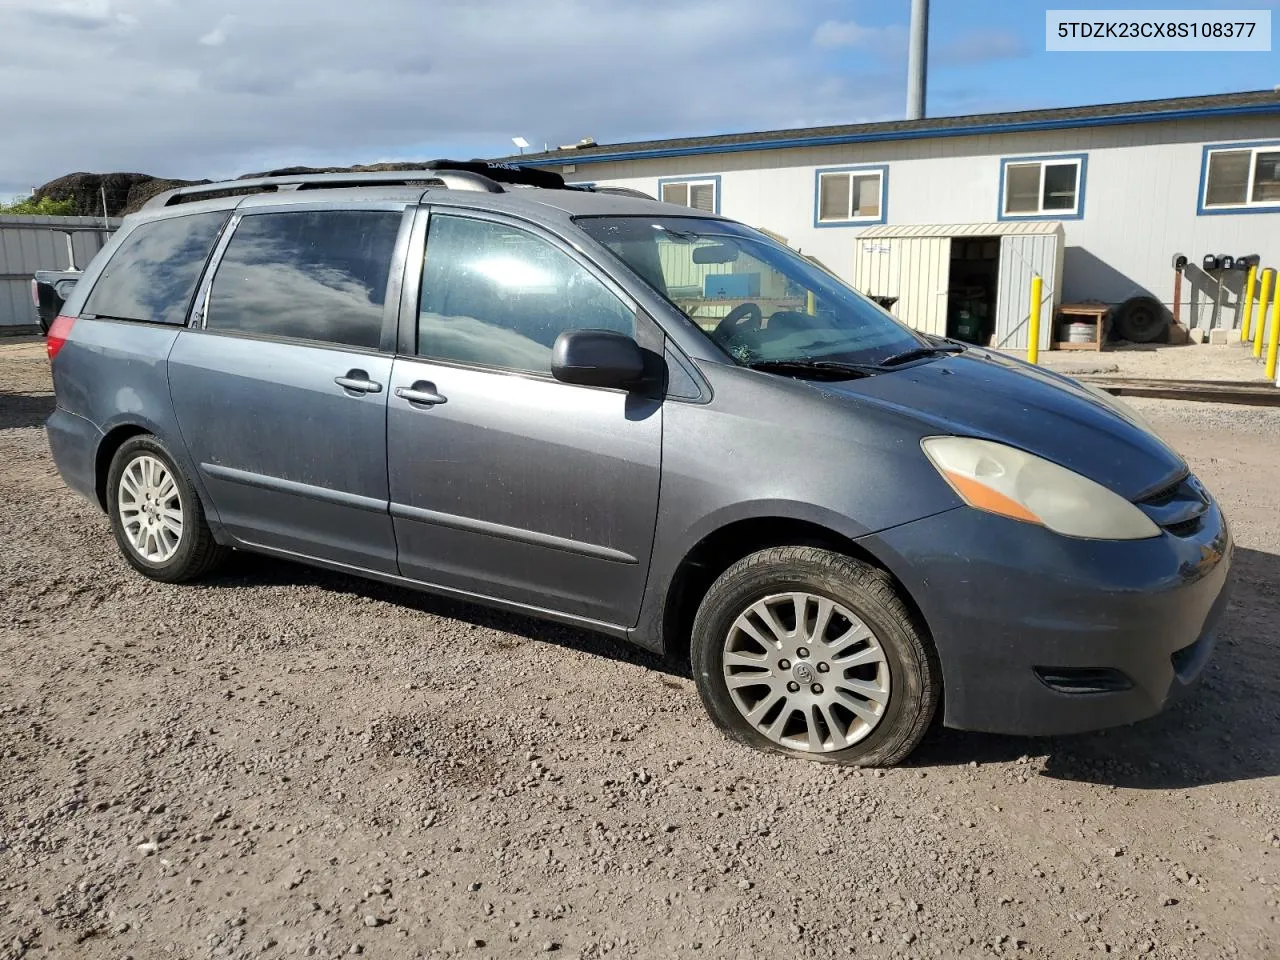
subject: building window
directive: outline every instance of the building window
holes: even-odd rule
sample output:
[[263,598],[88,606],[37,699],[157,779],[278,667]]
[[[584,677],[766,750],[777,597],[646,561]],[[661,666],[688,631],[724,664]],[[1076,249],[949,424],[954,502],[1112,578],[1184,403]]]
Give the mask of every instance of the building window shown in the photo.
[[888,169],[886,165],[820,169],[816,171],[815,202],[815,226],[863,225],[884,223],[886,219]]
[[688,207],[708,213],[720,213],[720,176],[714,176],[692,178],[668,178],[659,180],[659,196],[662,202]]
[[1085,155],[1010,158],[1002,159],[999,219],[1079,219],[1083,214],[1086,161]]
[[1205,147],[1201,175],[1200,213],[1260,212],[1280,211],[1280,141]]

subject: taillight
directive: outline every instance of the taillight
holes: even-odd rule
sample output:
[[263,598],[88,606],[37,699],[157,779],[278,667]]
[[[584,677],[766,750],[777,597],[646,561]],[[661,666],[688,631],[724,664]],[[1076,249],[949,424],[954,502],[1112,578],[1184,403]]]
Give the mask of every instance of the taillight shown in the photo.
[[64,315],[58,315],[51,325],[46,338],[46,347],[49,360],[55,358],[67,341],[75,321],[75,317]]

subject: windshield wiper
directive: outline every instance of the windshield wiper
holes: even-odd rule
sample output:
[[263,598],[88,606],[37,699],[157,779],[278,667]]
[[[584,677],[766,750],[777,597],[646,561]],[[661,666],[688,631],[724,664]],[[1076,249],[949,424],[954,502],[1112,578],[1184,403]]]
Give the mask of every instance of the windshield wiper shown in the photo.
[[893,367],[917,359],[943,353],[960,353],[968,349],[958,343],[947,343],[919,347],[893,355],[879,362],[878,367]]
[[761,360],[744,364],[750,369],[782,374],[817,375],[824,375],[829,379],[851,379],[875,375],[884,371],[877,366],[816,359],[798,358],[786,360]]

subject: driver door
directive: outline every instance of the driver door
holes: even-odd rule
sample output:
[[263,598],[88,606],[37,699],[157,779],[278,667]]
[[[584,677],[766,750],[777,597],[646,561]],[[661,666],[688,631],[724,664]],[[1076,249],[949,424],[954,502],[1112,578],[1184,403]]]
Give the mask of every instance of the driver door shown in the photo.
[[387,430],[391,509],[402,575],[464,593],[616,626],[635,624],[649,566],[658,503],[662,433],[663,395],[564,384],[550,376],[551,349],[560,331],[578,328],[608,329],[635,336],[642,345],[661,354],[661,335],[623,293],[579,254],[549,234],[492,215],[432,212],[424,255],[406,282],[400,353],[392,368]]

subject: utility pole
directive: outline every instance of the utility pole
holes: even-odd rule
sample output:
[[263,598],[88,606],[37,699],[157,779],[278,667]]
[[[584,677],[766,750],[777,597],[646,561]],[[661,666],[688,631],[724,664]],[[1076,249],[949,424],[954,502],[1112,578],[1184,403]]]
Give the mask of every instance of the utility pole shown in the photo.
[[912,0],[908,57],[907,98],[906,119],[911,120],[923,119],[925,115],[928,33],[928,0]]

